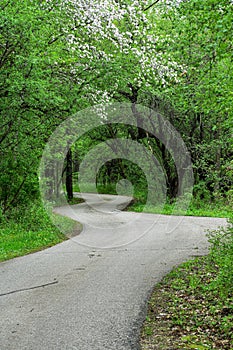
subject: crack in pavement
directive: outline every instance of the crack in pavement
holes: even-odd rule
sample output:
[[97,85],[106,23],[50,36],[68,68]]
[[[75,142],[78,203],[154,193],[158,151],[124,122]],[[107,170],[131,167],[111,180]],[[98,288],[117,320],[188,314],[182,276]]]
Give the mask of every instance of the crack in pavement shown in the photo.
[[[208,242],[205,229],[214,229],[227,223],[225,219],[213,218],[181,218],[177,216],[169,217],[142,213],[139,219],[134,213],[126,212],[119,213],[119,222],[126,222],[123,226],[115,227],[116,216],[89,213],[88,203],[73,207],[60,207],[56,210],[61,214],[82,222],[84,229],[81,234],[46,250],[4,263],[2,267],[0,296],[11,294],[9,297],[0,298],[1,306],[0,326],[1,330],[1,350],[43,350],[47,349],[56,350],[140,350],[139,342],[140,330],[146,316],[147,302],[155,285],[169,271],[180,263],[197,255],[202,255],[208,253]],[[112,203],[108,201],[110,209],[127,199],[110,196]],[[59,282],[55,288],[47,288],[39,292],[19,293],[28,290],[50,286]],[[97,194],[83,195],[91,203],[97,203]],[[100,197],[100,205],[94,205],[99,209],[102,204]],[[50,283],[39,285],[46,281],[51,281]],[[107,219],[109,226],[104,225]],[[108,209],[106,204],[104,210]]]
[[52,285],[56,284],[59,282],[57,281],[53,281],[55,282],[51,282],[44,284],[40,285],[26,288],[22,288],[22,289],[15,290],[8,292],[0,294],[0,297],[8,295],[13,294],[20,292],[31,290],[35,289],[42,288]]

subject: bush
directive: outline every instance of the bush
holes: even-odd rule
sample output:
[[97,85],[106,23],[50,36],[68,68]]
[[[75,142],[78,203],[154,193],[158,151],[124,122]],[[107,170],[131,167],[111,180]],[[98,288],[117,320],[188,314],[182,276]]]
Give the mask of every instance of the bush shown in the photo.
[[220,230],[219,231],[215,231],[209,235],[209,240],[211,244],[210,253],[210,258],[212,262],[217,266],[218,271],[217,276],[214,282],[212,283],[213,287],[219,291],[220,295],[225,296],[229,295],[233,293],[233,232],[233,219],[230,219],[228,227]]

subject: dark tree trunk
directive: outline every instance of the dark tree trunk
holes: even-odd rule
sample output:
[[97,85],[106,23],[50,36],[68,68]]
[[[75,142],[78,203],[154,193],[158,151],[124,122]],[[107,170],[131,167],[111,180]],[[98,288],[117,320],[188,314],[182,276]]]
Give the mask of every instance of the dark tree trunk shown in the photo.
[[73,192],[72,175],[72,152],[70,148],[69,150],[66,157],[66,188],[68,200],[71,200],[73,197]]

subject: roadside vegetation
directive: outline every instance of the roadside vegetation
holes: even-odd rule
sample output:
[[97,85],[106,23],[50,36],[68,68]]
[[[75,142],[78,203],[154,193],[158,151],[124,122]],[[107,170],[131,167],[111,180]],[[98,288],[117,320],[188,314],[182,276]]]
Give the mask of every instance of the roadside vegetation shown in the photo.
[[[82,191],[81,191],[77,181],[73,185],[73,191],[75,192],[85,192],[116,195],[119,194],[128,196],[132,196],[133,198],[131,202],[125,210],[129,211],[140,212],[144,211],[148,213],[160,214],[169,215],[173,214],[175,200],[167,198],[167,199],[162,208],[158,206],[154,205],[147,205],[145,209],[145,207],[147,200],[147,196],[146,185],[142,186],[138,185],[132,193],[126,188],[121,187],[120,193],[118,192],[116,187],[116,183],[110,183],[106,185],[98,184],[97,185],[88,183],[82,185]],[[210,199],[209,195],[205,197],[201,191],[201,193],[195,192],[195,185],[194,190],[195,195],[192,197],[187,210],[180,211],[178,215],[191,216],[218,217],[225,218],[233,218],[233,199],[229,196],[221,196],[221,194],[216,198]],[[74,200],[78,200],[75,197]]]
[[148,313],[141,334],[141,344],[142,350],[168,350],[172,349],[176,350],[180,349],[185,350],[191,349],[202,350],[233,350],[233,263],[233,228],[231,219],[228,228],[219,231],[215,231],[208,235],[211,244],[209,255],[204,257],[199,257],[185,263],[175,268],[155,287],[148,305]]
[[[25,205],[25,207],[15,208],[10,211],[7,216],[2,216],[0,222],[0,261],[2,261],[34,252],[50,247],[63,241],[75,235],[80,233],[82,227],[81,224],[69,218],[54,214],[52,214],[55,225],[51,222],[51,218],[43,207],[41,202],[39,200],[33,203]],[[76,204],[82,201],[78,199],[74,199],[71,204]]]
[[[11,210],[37,201],[40,195],[38,172],[43,151],[55,129],[71,116],[80,113],[82,126],[89,125],[89,129],[72,143],[64,138],[54,140],[57,145],[65,148],[68,153],[61,155],[58,151],[51,154],[45,169],[43,185],[50,184],[49,194],[53,202],[65,183],[68,199],[72,199],[74,193],[72,184],[87,156],[91,167],[101,155],[99,146],[111,140],[128,140],[130,145],[136,143],[144,151],[133,157],[112,157],[99,168],[96,174],[96,184],[106,189],[124,179],[129,180],[135,191],[134,210],[142,210],[144,198],[139,198],[146,195],[146,177],[140,165],[144,162],[146,155],[154,155],[164,172],[164,180],[167,193],[167,201],[165,212],[169,213],[171,207],[180,191],[176,164],[173,158],[173,151],[177,151],[177,138],[183,142],[191,159],[195,185],[194,201],[189,209],[191,214],[211,215],[215,207],[221,216],[225,216],[224,210],[232,204],[233,162],[233,145],[232,138],[233,116],[232,16],[233,12],[232,1],[221,0],[161,1],[95,1],[89,4],[79,0],[55,1],[14,1],[2,0],[0,7],[0,26],[2,30],[0,38],[0,118],[1,123],[0,140],[0,213],[5,219],[10,217]],[[128,103],[131,109],[131,119],[136,121],[135,126],[124,123],[101,124],[94,127],[83,111],[97,105],[116,103]],[[140,128],[140,105],[163,117],[157,125],[147,124],[148,128]],[[182,172],[186,167],[185,152],[177,152],[180,156]],[[169,149],[165,141],[167,132],[172,145],[175,150]],[[153,164],[147,164],[147,175],[153,175]],[[65,163],[60,168],[56,168],[56,161]],[[163,126],[168,123],[172,134]],[[155,213],[157,209],[154,204],[150,210]],[[150,189],[155,193],[159,186]],[[153,131],[157,128],[160,136]]]
[[[178,215],[191,216],[218,217],[227,218],[233,218],[232,203],[227,202],[224,198],[212,201],[212,202],[204,199],[200,200],[194,197],[190,201],[189,207],[185,210],[180,210]],[[160,214],[171,215],[173,214],[174,206],[175,202],[172,203],[171,201],[167,200],[162,209],[158,207],[152,205],[145,207],[145,203],[143,194],[141,193],[140,195],[133,199],[131,203],[127,208],[128,211],[140,212],[144,211],[148,213]]]
[[[193,197],[188,207],[178,215],[216,216],[232,218],[233,196],[233,72],[232,27],[233,9],[232,0],[165,0],[85,1],[81,0],[21,1],[2,0],[0,6],[0,160],[0,261],[30,253],[56,244],[80,232],[80,223],[54,214],[54,226],[40,199],[43,185],[49,203],[64,205],[59,196],[65,190],[70,204],[80,203],[73,194],[79,189],[80,168],[87,171],[82,191],[97,191],[104,193],[133,195],[134,199],[127,210],[172,214],[177,198],[188,195],[184,192],[186,170],[192,168],[194,182]],[[149,312],[142,336],[144,349],[225,349],[233,349],[232,343],[232,228],[212,236],[210,255],[184,264],[167,276],[155,290],[150,303]],[[130,108],[130,120],[135,120],[135,125],[119,122],[108,124],[102,107],[112,103],[127,104]],[[49,156],[41,166],[43,152],[55,130],[67,119],[70,123],[62,135],[67,137],[55,138],[56,152],[51,147]],[[115,145],[109,141],[123,140],[138,146],[143,153],[119,157]],[[71,142],[73,120],[69,117],[81,114],[80,128],[90,125],[88,130]],[[140,122],[144,108],[150,111],[149,115],[159,116],[155,124],[150,122],[145,129]],[[93,126],[85,112],[87,108],[97,111],[102,118],[99,126]],[[163,207],[157,205],[161,199],[156,197],[162,185],[166,196]],[[113,157],[103,157],[101,145],[108,145]],[[95,169],[96,175],[91,188],[87,182]],[[151,202],[147,203],[148,188],[147,179],[150,183]],[[154,174],[155,165],[162,170],[162,177]],[[155,163],[145,162],[146,157],[156,159]],[[190,159],[192,167],[187,167],[186,159]],[[179,168],[173,155],[178,154]],[[177,139],[184,146],[179,151]]]

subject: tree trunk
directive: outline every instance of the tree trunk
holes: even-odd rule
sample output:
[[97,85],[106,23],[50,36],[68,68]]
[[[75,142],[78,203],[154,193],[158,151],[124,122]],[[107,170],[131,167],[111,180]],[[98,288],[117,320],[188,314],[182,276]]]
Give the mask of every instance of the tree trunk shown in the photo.
[[72,152],[70,148],[69,150],[66,157],[66,164],[67,162],[66,169],[66,188],[68,200],[74,199],[73,198],[73,192],[72,175]]

